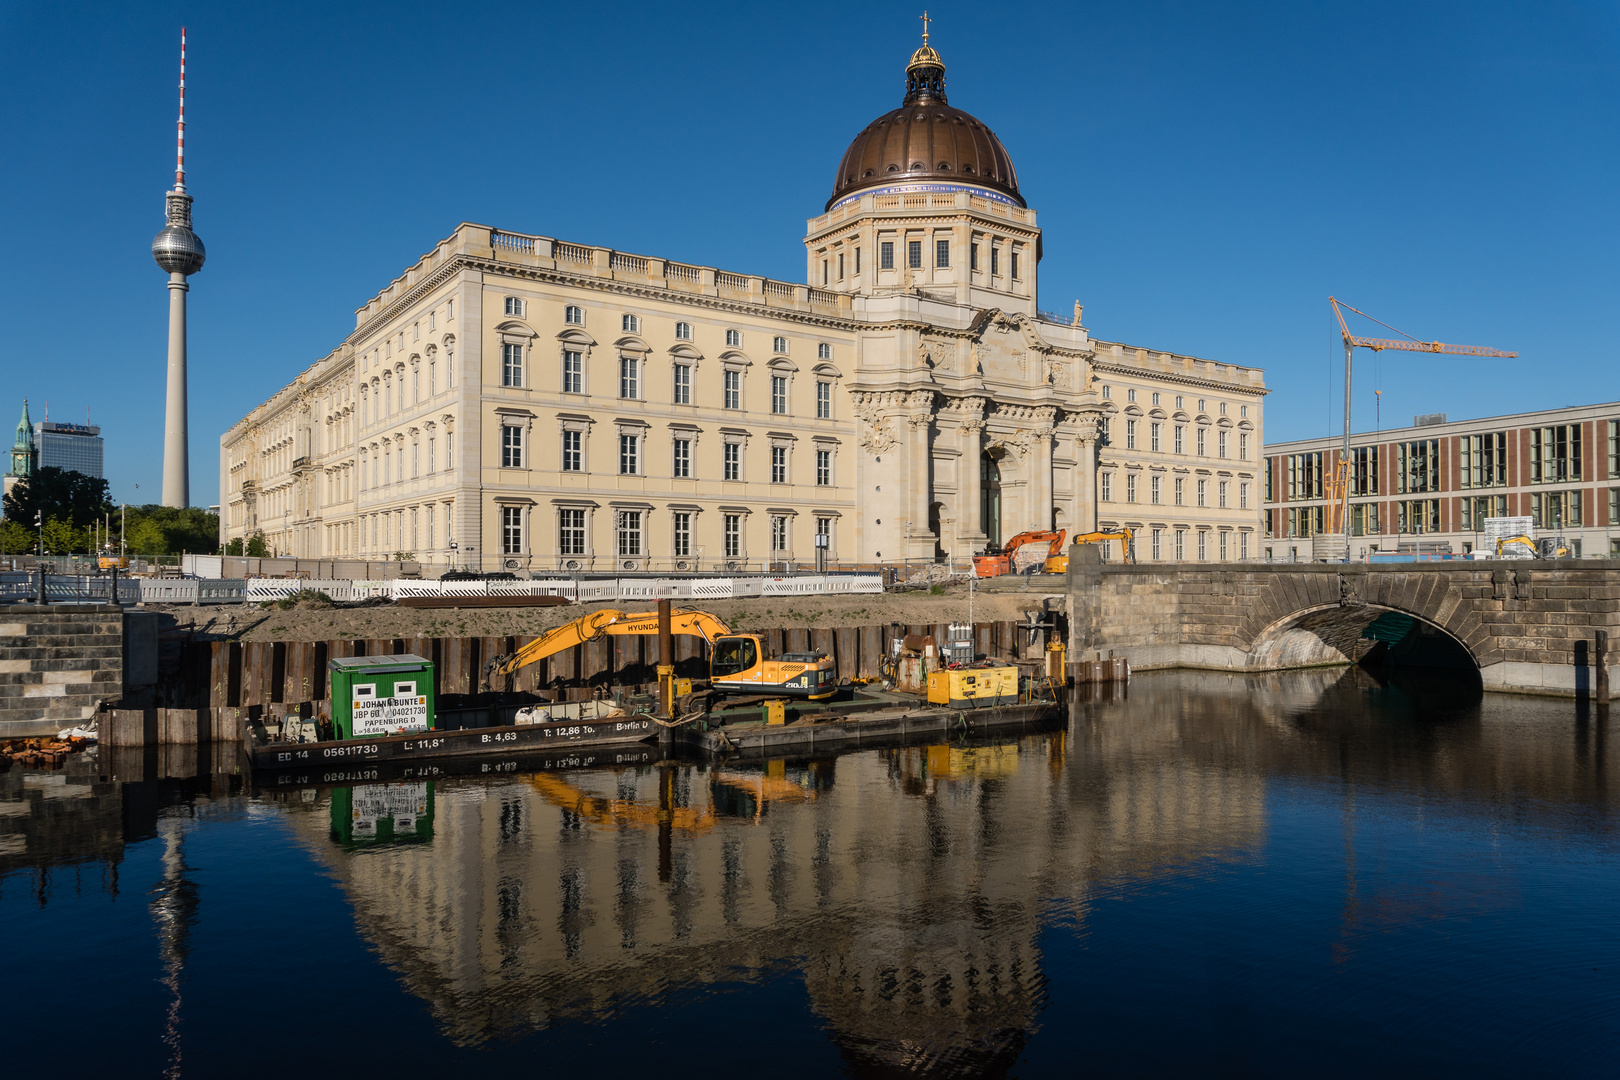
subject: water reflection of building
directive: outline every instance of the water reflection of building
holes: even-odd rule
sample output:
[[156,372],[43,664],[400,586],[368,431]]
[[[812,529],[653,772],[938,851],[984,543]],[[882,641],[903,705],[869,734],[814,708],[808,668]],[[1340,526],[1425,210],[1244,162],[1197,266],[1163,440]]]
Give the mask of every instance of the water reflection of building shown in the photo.
[[[1037,1025],[1045,981],[1036,940],[1051,897],[1083,897],[1088,880],[1207,854],[1253,850],[1263,830],[1259,776],[1238,774],[1112,776],[1100,786],[1091,772],[1073,769],[1067,735],[1051,734],[990,747],[910,747],[808,763],[543,775],[491,784],[440,784],[433,843],[347,855],[330,842],[325,806],[288,802],[291,818],[344,884],[365,935],[433,1008],[452,1039],[463,1044],[561,1021],[598,1017],[685,986],[734,981],[739,973],[777,970],[789,957],[853,1069],[970,1075],[1005,1071]],[[1130,762],[1132,755],[1105,744],[1087,749]],[[1145,837],[1151,853],[1139,858],[1131,837]]]

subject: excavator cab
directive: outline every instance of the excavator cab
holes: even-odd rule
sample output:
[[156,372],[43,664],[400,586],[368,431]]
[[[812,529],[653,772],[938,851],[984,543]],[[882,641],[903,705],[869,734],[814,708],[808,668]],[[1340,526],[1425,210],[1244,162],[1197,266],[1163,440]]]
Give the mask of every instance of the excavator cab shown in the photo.
[[746,636],[720,637],[714,642],[711,663],[711,678],[743,677],[758,665],[760,649],[757,639]]

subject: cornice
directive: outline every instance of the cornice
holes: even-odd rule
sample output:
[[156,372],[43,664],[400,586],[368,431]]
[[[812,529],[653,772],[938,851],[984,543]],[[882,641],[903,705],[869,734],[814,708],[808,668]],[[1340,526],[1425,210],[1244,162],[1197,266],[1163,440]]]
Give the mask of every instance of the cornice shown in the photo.
[[1268,395],[1271,391],[1268,387],[1213,379],[1171,371],[1160,371],[1120,364],[1109,363],[1099,360],[1092,360],[1094,370],[1098,375],[1108,373],[1133,378],[1144,378],[1182,385],[1262,396]]

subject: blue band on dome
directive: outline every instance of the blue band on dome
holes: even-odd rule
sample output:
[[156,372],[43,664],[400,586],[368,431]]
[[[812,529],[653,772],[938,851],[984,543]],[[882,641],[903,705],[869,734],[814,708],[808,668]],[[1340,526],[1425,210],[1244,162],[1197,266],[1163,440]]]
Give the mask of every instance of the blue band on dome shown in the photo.
[[906,194],[964,191],[1013,206],[1019,206],[1018,201],[996,191],[970,184],[933,182],[929,183],[903,183],[863,189],[846,196],[835,203],[824,212],[829,212],[867,195]]

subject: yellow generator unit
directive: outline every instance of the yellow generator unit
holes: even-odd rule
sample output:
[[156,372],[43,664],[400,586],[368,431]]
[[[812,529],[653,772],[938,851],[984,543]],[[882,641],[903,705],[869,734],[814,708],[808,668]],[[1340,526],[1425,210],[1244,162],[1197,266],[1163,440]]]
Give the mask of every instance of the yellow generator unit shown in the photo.
[[928,674],[927,699],[930,703],[963,709],[1016,704],[1018,700],[1018,672],[1015,666],[987,666],[939,670]]

